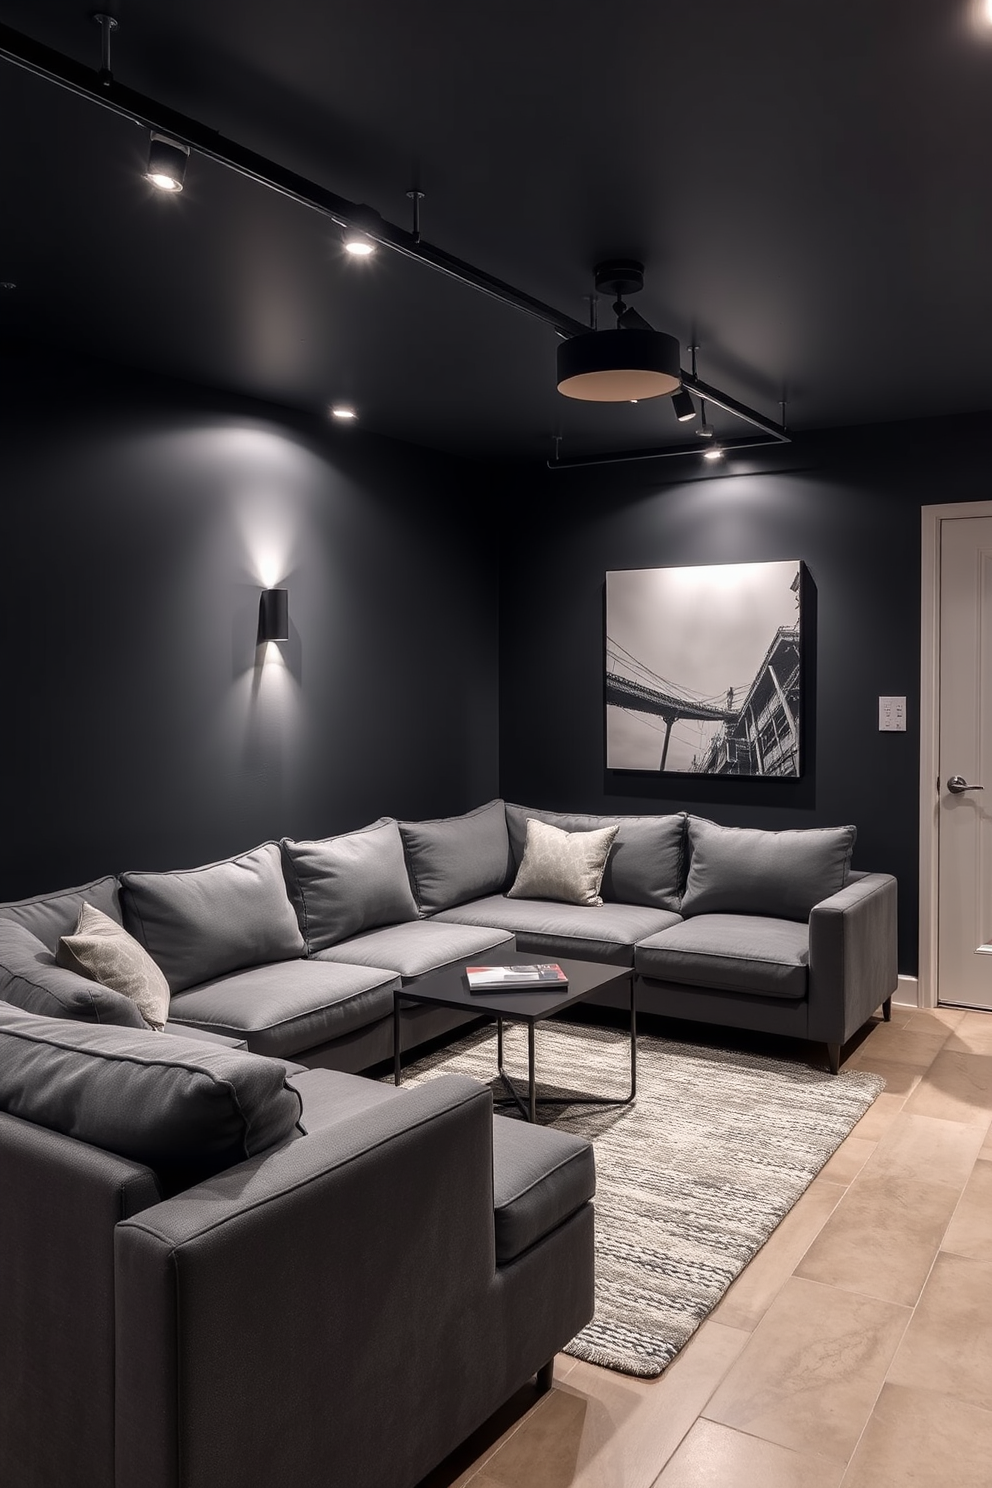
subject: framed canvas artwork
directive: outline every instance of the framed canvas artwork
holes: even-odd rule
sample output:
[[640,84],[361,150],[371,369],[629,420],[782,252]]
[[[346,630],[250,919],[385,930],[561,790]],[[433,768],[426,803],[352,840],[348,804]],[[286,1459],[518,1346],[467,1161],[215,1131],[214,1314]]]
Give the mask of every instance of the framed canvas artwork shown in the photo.
[[802,563],[798,560],[776,562],[613,571],[606,574],[606,761],[608,769],[794,779],[800,776]]

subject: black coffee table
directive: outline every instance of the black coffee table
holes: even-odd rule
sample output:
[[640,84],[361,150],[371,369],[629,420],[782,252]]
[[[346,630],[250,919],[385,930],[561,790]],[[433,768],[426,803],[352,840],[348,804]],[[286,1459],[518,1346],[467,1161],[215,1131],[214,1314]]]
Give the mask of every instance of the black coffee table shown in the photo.
[[[632,969],[536,953],[501,953],[497,951],[429,974],[394,992],[394,1083],[401,1083],[400,1010],[404,1002],[441,1006],[494,1018],[497,1024],[497,1071],[512,1101],[526,1119],[535,1122],[537,1105],[571,1105],[575,1104],[626,1105],[636,1097],[636,1009]],[[593,992],[625,980],[629,986],[630,1028],[630,1093],[620,1098],[588,1094],[576,1097],[537,1097],[535,1082],[535,1028],[538,1023],[577,1004]],[[568,979],[568,983],[542,983],[508,992],[496,987],[470,989],[465,972],[466,965],[489,964],[532,964],[540,960],[557,961]],[[503,1066],[503,1020],[526,1022],[528,1031],[528,1088],[525,1102]]]

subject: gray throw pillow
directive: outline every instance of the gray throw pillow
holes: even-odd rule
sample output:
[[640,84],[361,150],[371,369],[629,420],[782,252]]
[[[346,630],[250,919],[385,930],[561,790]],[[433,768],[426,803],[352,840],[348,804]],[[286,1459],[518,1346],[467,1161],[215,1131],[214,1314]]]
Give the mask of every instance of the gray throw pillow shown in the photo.
[[324,840],[300,842],[285,838],[282,843],[286,883],[310,956],[362,931],[420,918],[408,876],[398,824],[394,818],[382,818],[367,827]]
[[163,1037],[150,1031],[88,1025],[41,1017],[0,1004],[0,1110],[149,1166],[171,1192],[292,1139],[301,1129],[302,1099],[287,1083],[285,1066],[279,1061],[170,1034]]
[[595,831],[618,821],[619,829],[608,857],[601,887],[603,901],[679,911],[684,878],[685,834],[686,814],[601,816],[589,813],[557,812],[526,807],[506,802],[505,814],[512,853],[517,866],[522,862],[528,819],[537,819],[569,832]]
[[751,914],[806,921],[813,906],[846,886],[856,834],[855,826],[774,831],[723,826],[691,815],[688,822],[690,860],[682,910],[684,916],[703,914]]
[[56,957],[58,965],[129,997],[136,1005],[146,1023],[155,1031],[162,1031],[169,1016],[170,992],[165,976],[141,945],[119,924],[92,906],[83,903],[73,935],[60,937]]
[[128,872],[120,875],[125,926],[141,943],[165,975],[172,993],[247,967],[303,957],[305,947],[286,890],[278,844],[268,842],[244,854],[194,869],[171,872]]
[[460,816],[415,822],[400,821],[399,826],[410,876],[421,914],[431,914],[471,900],[502,891],[510,876],[512,867],[504,806],[502,800],[497,799]]
[[546,899],[564,903],[601,906],[600,889],[608,853],[619,828],[618,824],[589,832],[566,832],[550,824],[532,818],[528,823],[523,860],[507,896],[517,898]]

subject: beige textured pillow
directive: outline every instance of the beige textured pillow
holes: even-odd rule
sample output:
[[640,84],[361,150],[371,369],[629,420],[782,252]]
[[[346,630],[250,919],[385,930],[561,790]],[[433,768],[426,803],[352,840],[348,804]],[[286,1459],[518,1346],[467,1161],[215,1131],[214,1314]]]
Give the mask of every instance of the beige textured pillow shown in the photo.
[[58,964],[130,998],[151,1028],[162,1031],[169,1014],[170,990],[164,974],[140,944],[119,923],[85,902],[81,908],[74,934],[59,938],[56,956]]
[[619,823],[598,830],[569,832],[534,818],[528,818],[523,856],[513,884],[507,892],[509,897],[553,900],[564,903],[602,906],[600,888],[610,848],[620,827]]

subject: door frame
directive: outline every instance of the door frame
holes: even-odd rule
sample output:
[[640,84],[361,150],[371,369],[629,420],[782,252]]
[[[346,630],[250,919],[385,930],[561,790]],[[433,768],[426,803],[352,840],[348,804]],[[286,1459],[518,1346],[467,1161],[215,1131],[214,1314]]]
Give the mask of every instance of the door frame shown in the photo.
[[937,950],[939,791],[936,786],[939,757],[939,685],[941,521],[948,519],[992,516],[992,500],[922,506],[921,592],[920,770],[919,939],[918,1006],[935,1007],[937,1002]]

